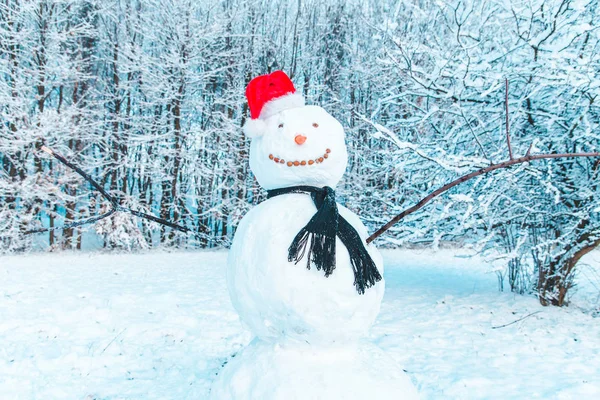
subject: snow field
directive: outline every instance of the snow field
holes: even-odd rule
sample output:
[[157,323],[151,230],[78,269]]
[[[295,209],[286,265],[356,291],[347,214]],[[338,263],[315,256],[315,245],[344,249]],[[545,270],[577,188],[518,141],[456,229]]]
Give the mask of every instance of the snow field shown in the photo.
[[[142,254],[42,254],[0,257],[0,391],[2,399],[206,399],[211,384],[223,364],[250,342],[252,336],[241,324],[230,303],[225,283],[226,252],[153,252]],[[598,297],[593,284],[582,286],[571,307],[562,309],[540,307],[536,299],[497,291],[496,277],[480,258],[465,258],[461,251],[403,251],[384,251],[386,291],[380,315],[370,334],[370,339],[403,365],[425,399],[600,399],[600,325],[590,312],[583,313],[577,305],[590,305]],[[592,253],[586,260],[594,265],[600,263],[600,254]],[[584,269],[580,277],[597,276],[596,269]],[[503,328],[492,329],[515,321],[531,313],[535,314]]]

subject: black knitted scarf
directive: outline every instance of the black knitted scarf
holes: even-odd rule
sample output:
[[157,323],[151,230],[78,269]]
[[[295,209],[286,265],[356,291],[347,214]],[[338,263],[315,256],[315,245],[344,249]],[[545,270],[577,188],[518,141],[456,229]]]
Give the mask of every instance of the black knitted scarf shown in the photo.
[[304,228],[299,231],[292,242],[288,250],[288,260],[297,264],[304,256],[308,247],[307,264],[309,270],[311,262],[316,266],[317,270],[323,270],[326,278],[331,275],[336,266],[336,235],[340,239],[348,251],[355,278],[354,285],[359,294],[364,294],[365,290],[371,287],[382,278],[359,235],[348,221],[339,215],[335,198],[335,191],[327,186],[321,188],[310,186],[296,186],[277,189],[268,191],[268,198],[289,193],[301,193],[310,194],[316,207],[317,211]]

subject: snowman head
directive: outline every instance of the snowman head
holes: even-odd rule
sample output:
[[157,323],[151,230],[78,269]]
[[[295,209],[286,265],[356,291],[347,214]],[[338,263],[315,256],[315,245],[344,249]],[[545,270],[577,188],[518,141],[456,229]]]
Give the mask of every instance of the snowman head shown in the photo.
[[297,93],[291,81],[283,71],[277,71],[271,74],[260,76],[252,80],[247,87],[246,94],[252,118],[244,125],[244,133],[252,139],[250,154],[250,166],[260,185],[268,190],[299,185],[328,186],[334,188],[341,178],[347,165],[347,153],[344,137],[344,129],[337,120],[321,107],[304,104],[304,98]]

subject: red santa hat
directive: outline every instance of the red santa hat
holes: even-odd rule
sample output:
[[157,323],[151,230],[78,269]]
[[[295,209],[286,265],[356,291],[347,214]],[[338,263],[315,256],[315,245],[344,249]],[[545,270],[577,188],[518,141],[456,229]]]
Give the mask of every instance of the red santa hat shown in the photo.
[[262,135],[266,129],[266,125],[264,120],[284,110],[292,108],[304,106],[305,102],[303,96],[297,93],[291,80],[283,71],[276,71],[270,74],[259,76],[251,80],[246,89],[246,95],[250,111],[251,117],[244,125],[243,129],[245,134],[249,137],[256,137]]

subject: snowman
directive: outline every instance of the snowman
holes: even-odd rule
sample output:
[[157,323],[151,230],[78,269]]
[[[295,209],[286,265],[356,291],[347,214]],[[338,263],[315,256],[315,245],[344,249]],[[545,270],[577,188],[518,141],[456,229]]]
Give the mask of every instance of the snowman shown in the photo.
[[254,208],[243,218],[236,232],[228,258],[227,279],[231,300],[241,319],[256,336],[252,343],[225,366],[211,388],[211,398],[216,400],[325,399],[415,399],[419,396],[405,373],[379,349],[363,339],[379,313],[384,288],[382,256],[373,245],[366,245],[367,230],[355,214],[335,201],[335,187],[344,174],[348,159],[343,126],[320,106],[307,105],[284,72],[277,71],[252,79],[246,91],[251,117],[244,126],[244,132],[251,140],[250,167],[259,183],[268,192],[268,199]]

